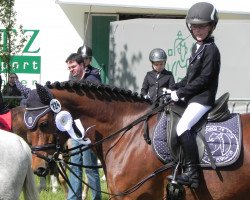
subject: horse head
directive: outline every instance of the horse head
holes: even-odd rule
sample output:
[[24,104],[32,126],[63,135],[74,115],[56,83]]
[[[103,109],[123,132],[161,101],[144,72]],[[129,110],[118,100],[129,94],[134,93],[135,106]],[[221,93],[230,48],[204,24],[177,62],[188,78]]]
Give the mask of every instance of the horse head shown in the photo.
[[37,89],[31,91],[27,100],[27,105],[26,110],[24,113],[24,121],[26,126],[28,130],[27,134],[28,142],[30,143],[33,155],[32,158],[32,167],[36,175],[41,176],[45,176],[49,174],[51,170],[53,170],[54,166],[51,166],[52,163],[50,159],[56,152],[56,146],[61,146],[65,143],[67,139],[67,135],[60,140],[61,143],[59,144],[57,139],[57,135],[56,131],[57,131],[54,120],[54,111],[53,113],[50,106],[50,102],[53,98],[51,94],[47,88],[37,84]]

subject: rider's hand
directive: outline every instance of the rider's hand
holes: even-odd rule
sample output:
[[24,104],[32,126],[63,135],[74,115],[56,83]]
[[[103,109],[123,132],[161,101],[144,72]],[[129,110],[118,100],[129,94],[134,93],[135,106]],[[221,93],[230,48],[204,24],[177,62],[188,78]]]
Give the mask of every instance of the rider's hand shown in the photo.
[[171,94],[173,92],[169,89],[166,90],[167,94]]
[[169,89],[165,88],[161,89],[163,90],[163,94],[171,94],[172,91]]
[[171,91],[171,99],[176,102],[180,99],[179,98],[176,93],[176,91]]

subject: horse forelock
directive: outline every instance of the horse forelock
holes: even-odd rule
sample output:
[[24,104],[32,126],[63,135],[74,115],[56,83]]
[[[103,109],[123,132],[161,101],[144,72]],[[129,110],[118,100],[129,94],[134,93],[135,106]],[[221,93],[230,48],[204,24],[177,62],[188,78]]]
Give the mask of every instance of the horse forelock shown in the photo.
[[58,82],[58,81],[53,83],[49,82],[46,83],[46,86],[50,89],[66,90],[70,90],[81,91],[81,90],[90,92],[94,94],[97,99],[101,94],[102,98],[110,98],[113,100],[121,100],[125,101],[142,102],[148,102],[148,100],[145,100],[141,94],[140,96],[137,92],[133,92],[130,90],[128,90],[114,86],[92,82],[86,80],[81,82],[77,81],[70,81]]

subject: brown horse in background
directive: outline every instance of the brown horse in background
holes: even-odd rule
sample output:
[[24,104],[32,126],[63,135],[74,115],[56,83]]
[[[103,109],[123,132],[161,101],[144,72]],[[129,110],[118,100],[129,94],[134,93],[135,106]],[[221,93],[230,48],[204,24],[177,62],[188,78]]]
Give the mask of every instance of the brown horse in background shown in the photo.
[[12,132],[20,136],[28,143],[30,143],[31,142],[29,138],[28,133],[29,131],[25,125],[23,117],[25,110],[25,106],[17,106],[17,107],[10,109],[11,115],[11,132]]
[[[107,180],[108,186],[108,192],[112,194],[119,194],[128,190],[160,168],[164,165],[157,157],[154,152],[152,146],[146,143],[143,136],[144,128],[144,120],[136,121],[142,116],[151,111],[151,105],[136,94],[130,92],[119,88],[102,85],[95,85],[92,83],[57,82],[53,84],[48,83],[47,86],[53,97],[59,101],[63,110],[67,111],[72,115],[73,119],[80,119],[85,129],[94,125],[96,125],[87,132],[86,137],[90,138],[93,144],[97,143],[92,147],[102,163]],[[250,114],[240,114],[243,136],[243,146],[241,155],[236,163],[226,167],[217,168],[217,171],[208,168],[204,168],[201,173],[201,182],[198,189],[185,188],[185,199],[190,200],[244,200],[249,199],[250,193],[250,186],[249,182],[250,178]],[[155,175],[130,194],[118,196],[113,196],[113,199],[124,199],[128,200],[132,199],[153,200],[163,199],[166,188],[166,175],[171,173],[171,169],[156,175]],[[55,134],[56,130],[53,113],[50,112],[39,119],[35,129],[31,130],[32,146],[46,145],[49,137],[53,136],[54,138],[59,137],[61,145],[65,144],[67,134]],[[148,126],[151,139],[152,133],[157,121],[157,114],[152,114],[148,120]],[[37,169],[45,165],[40,161],[33,159],[33,166]],[[138,122],[131,125],[134,121]]]

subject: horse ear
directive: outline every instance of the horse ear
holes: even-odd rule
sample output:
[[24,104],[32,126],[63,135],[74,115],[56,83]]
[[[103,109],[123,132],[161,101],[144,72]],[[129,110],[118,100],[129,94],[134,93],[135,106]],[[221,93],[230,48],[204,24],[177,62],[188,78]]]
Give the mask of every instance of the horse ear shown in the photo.
[[37,93],[42,103],[46,105],[49,105],[51,100],[53,99],[53,96],[49,90],[45,87],[44,87],[41,85],[37,83],[36,84]]

